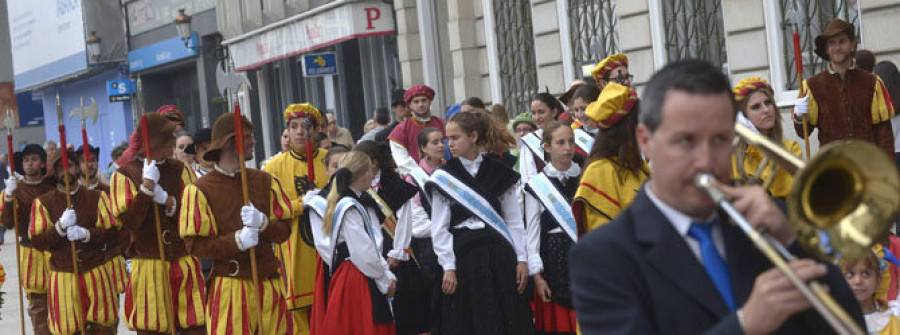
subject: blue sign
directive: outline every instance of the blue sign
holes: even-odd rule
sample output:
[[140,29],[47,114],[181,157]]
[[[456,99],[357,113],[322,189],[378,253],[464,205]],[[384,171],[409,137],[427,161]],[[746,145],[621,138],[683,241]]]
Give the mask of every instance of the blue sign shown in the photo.
[[331,75],[337,75],[337,70],[336,53],[323,53],[321,54],[316,54],[304,55],[302,59],[303,67],[303,75],[306,77],[313,77]]
[[[184,41],[177,37],[175,37],[132,51],[128,53],[129,69],[132,72],[136,72],[190,57],[198,55],[198,49],[186,47]],[[189,41],[189,45],[194,46],[199,45],[198,41],[199,37],[197,32],[193,32]]]
[[125,79],[121,80],[115,80],[107,81],[107,91],[110,102],[131,100],[130,99],[131,94],[136,94],[136,83],[132,80]]

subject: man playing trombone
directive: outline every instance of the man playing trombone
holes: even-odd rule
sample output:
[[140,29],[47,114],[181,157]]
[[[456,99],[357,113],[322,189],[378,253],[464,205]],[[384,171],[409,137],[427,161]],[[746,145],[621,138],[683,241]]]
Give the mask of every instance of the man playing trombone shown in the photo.
[[[652,77],[644,92],[636,137],[643,153],[653,163],[653,173],[629,207],[610,223],[584,236],[573,249],[570,258],[571,289],[579,323],[584,334],[698,334],[702,333],[725,334],[820,334],[833,332],[829,326],[785,275],[772,264],[741,230],[731,224],[704,190],[694,184],[698,174],[711,174],[717,181],[712,183],[730,198],[734,207],[756,228],[765,228],[772,237],[796,255],[802,255],[789,221],[760,187],[732,187],[721,185],[731,179],[732,140],[735,136],[735,106],[728,79],[719,70],[706,62],[689,60],[671,63]],[[863,317],[853,296],[837,267],[808,259],[790,261],[789,266],[802,282],[819,279],[852,319],[849,323],[864,329]]]

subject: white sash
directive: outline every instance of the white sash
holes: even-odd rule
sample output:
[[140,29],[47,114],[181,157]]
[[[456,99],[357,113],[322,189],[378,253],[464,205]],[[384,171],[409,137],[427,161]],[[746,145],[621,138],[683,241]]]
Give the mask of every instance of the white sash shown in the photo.
[[540,201],[543,206],[554,218],[562,229],[571,238],[573,242],[577,242],[577,229],[574,216],[571,211],[571,207],[569,203],[566,199],[552,183],[550,179],[543,172],[532,178],[528,183],[533,195]]
[[522,143],[539,159],[543,161],[545,156],[544,151],[541,145],[541,139],[537,136],[538,131],[536,131],[526,135],[521,138]]
[[[408,175],[411,176],[416,185],[419,189],[420,193],[424,195],[424,200],[426,200],[430,205],[431,201],[431,196],[425,189],[425,185],[430,177],[427,173],[421,166],[418,166],[414,169],[410,170]],[[423,197],[420,197],[421,200]]]
[[432,175],[430,181],[445,193],[466,208],[482,221],[500,234],[511,246],[515,245],[513,241],[512,236],[501,215],[495,211],[488,201],[473,189],[444,170],[436,170]]
[[[340,231],[342,227],[343,218],[350,208],[355,208],[359,210],[365,224],[367,233],[376,249],[380,249],[373,233],[378,227],[373,227],[368,212],[365,207],[355,199],[349,197],[345,197],[337,202],[333,216],[333,222],[332,226],[331,239],[334,243],[332,253],[332,262],[334,262],[337,250],[337,243]],[[332,265],[331,269],[332,274],[336,270],[336,266]],[[380,251],[377,256],[381,257]]]
[[575,142],[579,149],[581,149],[586,155],[590,154],[590,150],[592,149],[594,142],[594,136],[589,133],[583,129],[579,128],[574,130],[574,136]]

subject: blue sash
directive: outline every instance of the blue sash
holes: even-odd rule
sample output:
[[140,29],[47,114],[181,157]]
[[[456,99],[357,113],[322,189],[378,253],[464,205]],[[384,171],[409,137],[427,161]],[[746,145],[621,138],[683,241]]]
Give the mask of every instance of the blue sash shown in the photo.
[[443,192],[466,208],[480,220],[500,234],[511,246],[515,246],[510,231],[501,215],[495,211],[488,201],[473,189],[444,170],[436,170],[432,175],[430,181],[436,185]]
[[424,196],[419,198],[426,200],[430,205],[431,201],[431,197],[429,193],[425,189],[425,185],[430,177],[427,173],[421,166],[418,166],[414,169],[410,170],[408,175],[412,177],[412,178],[419,190]]
[[577,229],[575,219],[572,213],[570,205],[566,199],[552,183],[550,179],[543,173],[541,173],[532,178],[527,184],[532,190],[532,194],[540,201],[543,206],[553,217],[562,229],[571,238],[573,242],[577,242]]
[[590,154],[590,150],[592,149],[594,142],[594,136],[588,132],[580,128],[579,129],[575,129],[574,134],[575,143],[578,147],[582,151],[586,154]]
[[545,156],[544,151],[541,145],[541,139],[537,136],[538,131],[530,133],[521,138],[522,143],[529,149],[534,156],[541,160],[543,160]]

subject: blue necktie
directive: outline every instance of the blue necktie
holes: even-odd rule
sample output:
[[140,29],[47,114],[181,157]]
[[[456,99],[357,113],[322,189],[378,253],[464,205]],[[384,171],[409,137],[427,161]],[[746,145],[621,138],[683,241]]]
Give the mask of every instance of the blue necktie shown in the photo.
[[689,227],[688,235],[700,243],[701,256],[704,268],[728,307],[732,311],[736,311],[732,290],[730,277],[727,264],[718,252],[711,234],[712,223],[696,222]]

